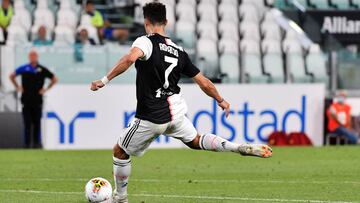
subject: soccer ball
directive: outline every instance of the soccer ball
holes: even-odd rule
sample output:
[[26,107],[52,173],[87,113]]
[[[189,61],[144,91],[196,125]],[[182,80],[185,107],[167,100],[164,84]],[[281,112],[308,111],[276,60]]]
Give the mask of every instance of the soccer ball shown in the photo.
[[95,178],[94,178],[88,181],[85,187],[85,196],[88,201],[92,203],[97,203],[111,201],[112,193],[112,187],[110,183],[106,179],[99,177]]

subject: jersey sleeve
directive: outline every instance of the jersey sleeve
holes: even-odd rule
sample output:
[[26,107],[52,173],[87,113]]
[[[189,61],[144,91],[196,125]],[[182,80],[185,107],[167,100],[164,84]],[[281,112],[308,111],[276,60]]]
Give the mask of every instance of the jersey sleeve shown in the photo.
[[54,74],[46,68],[43,68],[43,73],[46,78],[50,78],[50,79],[54,77]]
[[200,71],[191,61],[187,53],[185,51],[184,64],[184,65],[182,73],[187,76],[187,77],[192,78],[197,75]]
[[142,50],[144,54],[144,56],[139,60],[148,60],[151,56],[153,48],[153,45],[151,41],[148,37],[144,36],[140,37],[139,37],[133,42],[132,47],[136,47]]
[[15,71],[15,75],[18,75],[16,76],[23,74],[26,70],[26,65],[25,65],[18,67]]

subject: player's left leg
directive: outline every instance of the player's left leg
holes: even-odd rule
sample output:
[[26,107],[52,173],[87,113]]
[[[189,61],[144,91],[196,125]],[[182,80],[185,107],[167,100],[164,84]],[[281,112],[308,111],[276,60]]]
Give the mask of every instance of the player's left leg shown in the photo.
[[116,144],[113,149],[113,165],[114,187],[115,185],[114,193],[113,202],[122,203],[120,202],[125,203],[128,201],[127,198],[127,189],[129,177],[131,174],[131,163],[130,156],[117,144]]
[[156,137],[164,132],[168,125],[169,124],[155,124],[145,120],[135,119],[128,128],[124,130],[113,150],[113,172],[115,183],[115,188],[113,196],[113,203],[128,203],[127,190],[129,177],[131,174],[131,163],[130,156],[142,156],[151,143]]

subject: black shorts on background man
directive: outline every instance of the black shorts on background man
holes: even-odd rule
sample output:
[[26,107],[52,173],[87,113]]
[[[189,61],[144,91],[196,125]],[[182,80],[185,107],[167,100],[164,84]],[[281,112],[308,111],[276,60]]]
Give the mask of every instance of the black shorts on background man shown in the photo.
[[[57,80],[53,73],[52,73],[46,68],[38,63],[38,54],[34,51],[29,52],[29,59],[30,63],[19,67],[10,75],[10,78],[16,88],[17,91],[22,93],[21,98],[21,102],[23,107],[22,110],[25,128],[25,138],[24,142],[26,148],[34,147],[35,148],[42,148],[41,139],[41,123],[42,111],[43,97],[44,93],[48,90],[55,84]],[[51,82],[47,88],[43,88],[46,78],[51,79]],[[21,82],[22,86],[19,85],[16,80],[15,81],[16,76],[21,76]]]

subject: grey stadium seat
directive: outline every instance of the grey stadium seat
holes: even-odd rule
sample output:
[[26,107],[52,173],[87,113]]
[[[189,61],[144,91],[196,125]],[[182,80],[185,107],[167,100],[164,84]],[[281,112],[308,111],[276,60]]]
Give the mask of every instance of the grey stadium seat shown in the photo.
[[197,56],[197,63],[199,67],[206,76],[210,78],[215,78],[217,77],[219,72],[218,67],[219,67],[218,56],[217,45],[215,41],[208,39],[204,39],[200,38],[197,42],[196,50]]
[[263,74],[261,62],[261,58],[259,54],[242,54],[242,68],[244,72],[246,77],[246,81],[250,83],[266,83],[270,80],[269,79],[266,75]]
[[270,82],[273,83],[284,83],[285,81],[285,76],[283,66],[283,61],[282,57],[280,53],[267,53],[269,54],[265,54],[263,58],[264,67],[264,71],[270,75]]
[[225,83],[239,83],[240,81],[240,65],[238,55],[232,54],[224,54],[220,56],[220,72],[224,75],[223,78],[222,82]]
[[177,21],[176,25],[175,26],[176,34],[176,38],[180,39],[182,41],[181,45],[186,48],[194,48],[195,46],[196,37],[195,34],[195,26],[192,22],[182,21]]
[[291,78],[293,82],[298,83],[307,83],[311,82],[311,78],[306,72],[304,60],[302,54],[292,53],[288,53],[286,57],[286,64],[290,73]]
[[306,58],[306,65],[308,72],[312,74],[314,76],[313,81],[316,82],[322,82],[327,84],[327,86],[329,82],[327,72],[326,61],[326,57],[321,51],[318,45],[314,45],[310,47],[309,53]]

